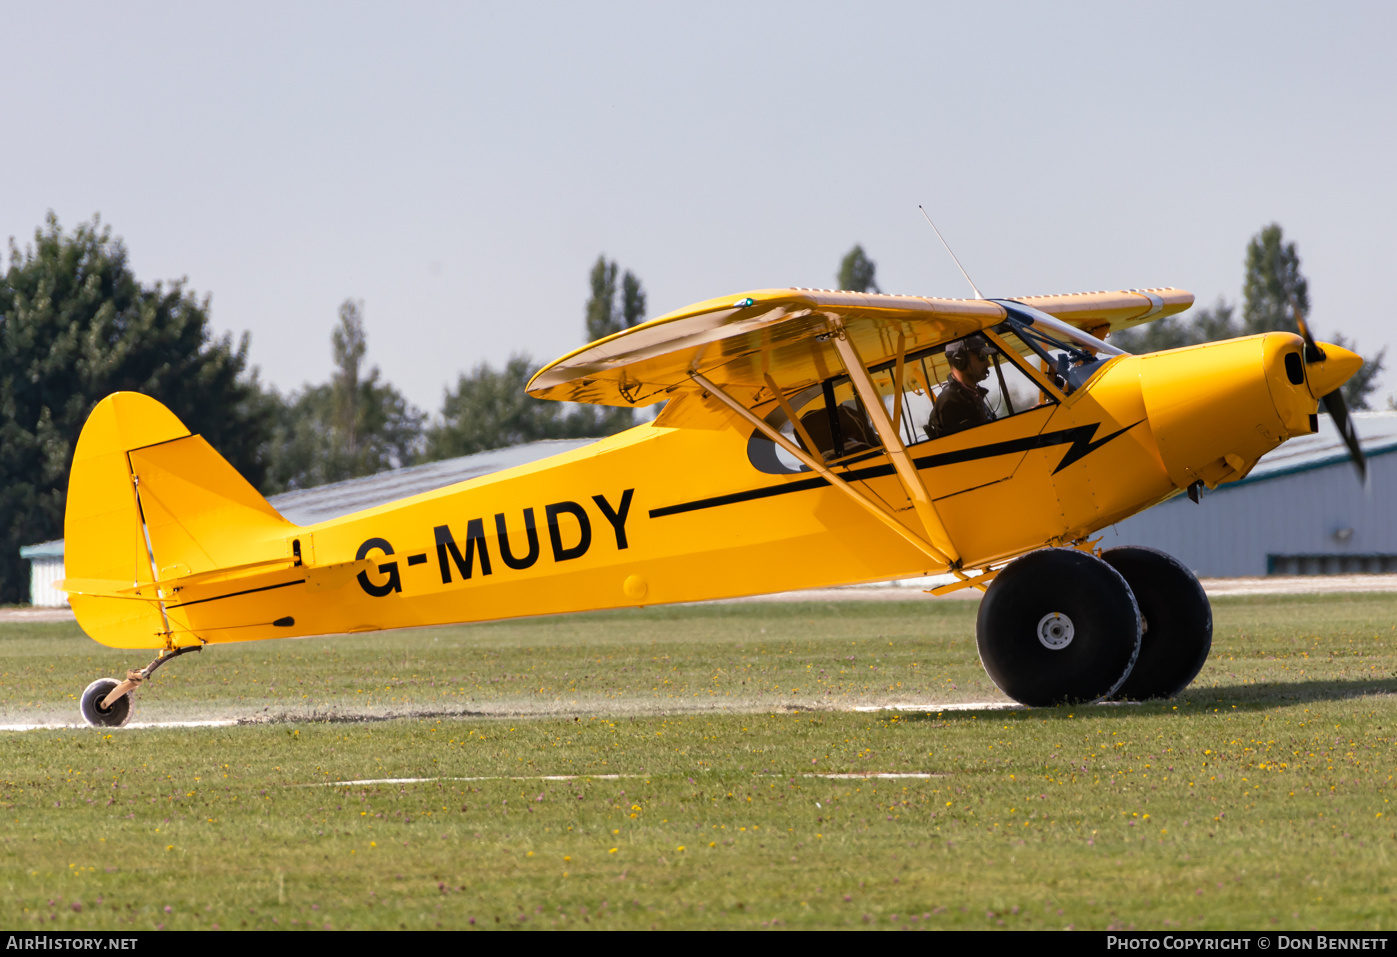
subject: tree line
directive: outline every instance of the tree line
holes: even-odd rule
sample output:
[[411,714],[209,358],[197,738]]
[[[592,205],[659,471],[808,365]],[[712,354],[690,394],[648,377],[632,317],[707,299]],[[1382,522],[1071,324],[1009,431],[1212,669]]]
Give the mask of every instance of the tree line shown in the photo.
[[[363,302],[345,299],[328,340],[334,368],[329,381],[283,392],[264,384],[249,360],[249,336],[216,335],[210,324],[210,302],[179,282],[142,284],[132,271],[126,247],[98,217],[66,232],[51,213],[25,249],[10,241],[7,267],[0,276],[0,603],[23,602],[28,598],[28,567],[18,555],[20,546],[62,537],[67,478],[79,432],[95,404],[113,391],[138,391],[164,402],[193,432],[201,434],[264,494],[315,486],[399,467],[542,439],[605,436],[635,424],[631,409],[569,404],[533,399],[523,390],[537,363],[528,354],[514,354],[499,370],[484,362],[457,377],[435,417],[416,407],[369,362]],[[642,321],[647,299],[639,279],[602,255],[592,269],[582,331],[591,341]]]
[[[65,233],[52,213],[23,251],[11,239],[7,267],[0,279],[0,603],[27,600],[28,570],[18,547],[62,536],[67,477],[78,435],[94,404],[113,391],[138,391],[162,401],[265,494],[310,487],[401,467],[537,440],[605,436],[634,425],[632,409],[538,401],[523,390],[537,363],[529,354],[514,354],[498,369],[484,361],[457,377],[434,416],[412,405],[370,362],[362,301],[345,299],[328,340],[334,368],[329,381],[283,392],[263,384],[248,358],[249,336],[216,335],[209,324],[209,297],[200,297],[182,282],[143,284],[133,275],[125,246],[98,217]],[[1309,296],[1296,248],[1274,223],[1262,229],[1247,245],[1241,311],[1225,301],[1112,337],[1127,351],[1147,352],[1258,332],[1295,329],[1295,307],[1308,314]],[[640,280],[602,255],[591,268],[583,325],[584,341],[594,341],[642,322],[648,303]],[[840,289],[877,292],[876,266],[859,244],[841,260],[836,279]],[[1385,359],[1384,349],[1343,388],[1351,409],[1365,409]]]

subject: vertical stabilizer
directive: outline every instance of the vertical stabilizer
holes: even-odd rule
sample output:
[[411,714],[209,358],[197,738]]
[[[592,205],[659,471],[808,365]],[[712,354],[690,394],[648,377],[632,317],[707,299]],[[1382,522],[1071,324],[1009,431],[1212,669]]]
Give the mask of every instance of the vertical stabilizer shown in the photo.
[[101,400],[88,419],[78,441],[70,477],[65,518],[65,576],[74,580],[118,582],[138,588],[141,598],[69,594],[79,625],[95,640],[115,647],[154,648],[193,641],[165,616],[155,582],[280,557],[291,525],[201,437],[193,434],[160,402],[138,393],[121,392]]

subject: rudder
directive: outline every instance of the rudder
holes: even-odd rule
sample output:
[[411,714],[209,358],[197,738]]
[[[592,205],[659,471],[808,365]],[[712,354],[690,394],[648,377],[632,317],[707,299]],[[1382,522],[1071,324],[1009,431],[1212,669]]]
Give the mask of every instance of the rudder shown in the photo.
[[[247,481],[200,436],[194,435],[162,403],[138,393],[120,392],[101,400],[85,424],[76,448],[69,484],[65,522],[65,575],[72,580],[121,582],[153,596],[156,582],[281,556],[287,533],[295,529]],[[165,646],[171,627],[157,602],[72,593],[69,600],[84,631],[95,640],[114,647],[155,648]]]

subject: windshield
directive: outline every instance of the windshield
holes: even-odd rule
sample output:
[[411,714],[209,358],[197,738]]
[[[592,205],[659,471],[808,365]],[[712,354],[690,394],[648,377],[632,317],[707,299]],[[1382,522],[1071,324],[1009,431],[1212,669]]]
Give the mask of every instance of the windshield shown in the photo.
[[993,300],[1003,306],[1009,314],[1007,321],[997,329],[1001,334],[1012,329],[1042,363],[1044,372],[1052,376],[1056,385],[1069,395],[1082,385],[1110,358],[1128,353],[1039,310],[1011,300]]

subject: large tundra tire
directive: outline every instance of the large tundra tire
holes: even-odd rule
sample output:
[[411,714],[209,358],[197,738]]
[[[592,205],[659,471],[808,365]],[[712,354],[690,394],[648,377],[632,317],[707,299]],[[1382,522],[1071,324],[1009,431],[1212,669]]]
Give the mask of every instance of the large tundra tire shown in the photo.
[[977,621],[977,643],[982,664],[991,679],[1008,697],[1032,707],[1097,701],[1115,695],[1130,674],[1141,645],[1141,621],[1136,601],[1125,578],[1111,565],[1086,552],[1069,548],[1048,548],[1017,558],[992,581],[980,606]]
[[1118,699],[1137,700],[1173,697],[1189,685],[1201,670],[1210,652],[1212,632],[1211,605],[1201,585],[1191,571],[1175,558],[1161,551],[1141,546],[1124,546],[1103,551],[1102,558],[1125,578],[1136,598],[1143,622],[1143,633],[1140,654],[1132,671],[1115,695]]

